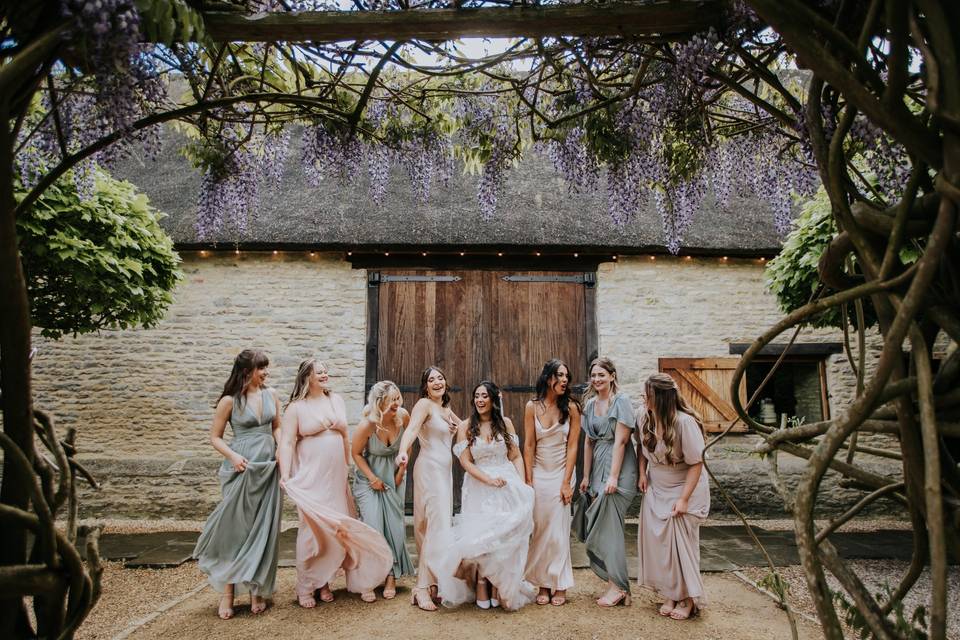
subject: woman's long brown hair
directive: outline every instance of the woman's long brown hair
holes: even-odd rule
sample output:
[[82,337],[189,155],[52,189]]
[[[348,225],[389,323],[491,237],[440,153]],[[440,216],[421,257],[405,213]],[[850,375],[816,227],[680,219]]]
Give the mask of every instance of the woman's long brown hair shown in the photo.
[[232,396],[239,410],[243,405],[245,388],[249,383],[254,370],[269,366],[269,359],[263,351],[252,349],[245,349],[236,356],[229,376],[218,399],[216,405],[224,396]]
[[683,397],[675,381],[670,375],[663,373],[654,373],[645,382],[646,402],[646,416],[641,428],[641,443],[652,455],[657,445],[656,431],[659,426],[664,444],[667,450],[667,461],[671,464],[676,464],[683,460],[682,444],[677,436],[677,415],[680,411],[693,417],[699,427],[703,431],[702,419]]

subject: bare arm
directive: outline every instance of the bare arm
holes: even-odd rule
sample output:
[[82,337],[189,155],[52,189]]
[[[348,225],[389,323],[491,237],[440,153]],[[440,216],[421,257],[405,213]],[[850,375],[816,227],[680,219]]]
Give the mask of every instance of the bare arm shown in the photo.
[[218,402],[210,431],[210,440],[213,448],[228,460],[229,460],[237,472],[243,472],[246,468],[248,461],[242,456],[238,454],[231,449],[223,438],[227,422],[231,414],[233,406],[233,398],[230,396],[224,396]]
[[281,428],[280,437],[278,443],[278,461],[280,469],[281,483],[284,484],[289,480],[292,466],[292,460],[296,445],[298,430],[298,404],[295,402],[289,405],[281,420]]
[[624,457],[627,444],[630,439],[632,431],[625,423],[618,422],[615,428],[615,433],[614,446],[612,454],[610,474],[607,481],[605,489],[605,493],[610,494],[615,493],[618,488],[618,480]]
[[524,414],[524,462],[525,472],[524,477],[526,483],[532,485],[533,481],[533,463],[536,453],[535,409],[533,400],[526,403]]
[[409,450],[416,439],[424,423],[429,416],[429,405],[430,401],[426,399],[421,399],[415,404],[406,429],[400,443],[398,454],[395,459],[398,465],[406,465],[409,459]]
[[281,430],[282,406],[278,395],[275,390],[270,389],[275,405],[275,414],[271,426],[273,435],[275,442],[279,443],[280,432]]
[[638,443],[637,449],[638,463],[638,488],[641,493],[645,493],[648,486],[648,480],[647,471],[648,463],[645,456],[642,453],[642,443]]
[[585,493],[589,487],[592,466],[593,450],[594,446],[593,441],[588,435],[584,441],[584,452],[583,477],[580,484],[580,492]]
[[383,482],[372,470],[363,454],[368,442],[376,427],[372,422],[364,418],[358,426],[355,432],[351,447],[352,458],[357,468],[369,481],[371,488],[378,491],[386,490]]
[[574,404],[570,409],[569,418],[570,424],[567,441],[566,457],[564,474],[560,494],[561,500],[565,505],[571,502],[573,493],[571,486],[571,480],[575,472],[579,443],[579,438],[581,427],[581,418],[579,410]]
[[[514,465],[520,478],[523,478],[525,473],[525,462],[520,450],[519,446],[512,446],[508,448],[508,457]],[[514,424],[510,418],[503,418],[509,435],[512,436],[516,436],[517,434]]]
[[[406,471],[406,463],[401,465],[397,465],[395,479],[395,486],[399,488],[404,479]],[[398,411],[399,417],[400,415],[402,427],[406,428],[410,421],[410,414],[402,406]]]

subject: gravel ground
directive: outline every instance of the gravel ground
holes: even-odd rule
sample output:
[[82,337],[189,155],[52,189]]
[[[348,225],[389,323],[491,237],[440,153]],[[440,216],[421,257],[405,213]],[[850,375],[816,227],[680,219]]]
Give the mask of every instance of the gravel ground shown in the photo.
[[132,622],[148,615],[164,604],[190,591],[206,581],[194,561],[171,569],[124,569],[121,562],[105,562],[101,598],[75,637],[79,640],[112,638],[129,626]]
[[[89,525],[99,524],[104,526],[104,533],[140,533],[166,531],[202,531],[204,520],[175,520],[171,519],[155,520],[109,519],[92,520],[80,520],[80,524]],[[854,519],[842,526],[839,531],[851,532],[884,529],[910,530],[910,521],[892,518],[872,518],[870,519]],[[770,531],[792,530],[795,522],[791,519],[750,519],[751,524]],[[705,526],[726,526],[741,524],[738,518],[710,518],[706,521]],[[285,520],[282,524],[283,530],[297,526],[297,520]],[[636,518],[628,518],[627,522],[637,523]],[[827,521],[817,521],[818,526],[826,525]]]
[[[893,518],[867,518],[863,519],[854,519],[841,526],[837,531],[844,532],[866,532],[884,529],[895,530],[910,530],[911,526],[909,520]],[[794,519],[751,519],[750,524],[771,531],[785,531],[794,529]],[[736,518],[709,518],[704,525],[708,526],[741,524],[740,520]],[[816,524],[819,528],[828,524],[829,520],[816,520]]]
[[[448,640],[482,636],[485,640],[529,638],[556,640],[567,638],[617,639],[654,638],[665,640],[752,640],[789,638],[787,619],[772,601],[731,575],[708,574],[705,581],[710,605],[701,615],[685,623],[657,616],[658,601],[652,593],[635,589],[633,606],[606,611],[598,608],[592,600],[603,591],[603,584],[588,570],[575,570],[576,587],[570,592],[568,605],[560,607],[530,605],[520,612],[482,611],[471,605],[435,613],[423,613],[409,604],[410,577],[400,581],[401,590],[395,600],[364,604],[357,595],[345,593],[343,577],[334,582],[336,601],[309,611],[298,607],[293,596],[295,569],[279,570],[277,599],[263,616],[250,615],[246,598],[239,600],[235,619],[225,622],[216,618],[217,594],[208,588],[166,611],[156,619],[128,636],[137,639],[228,637],[239,640],[281,636],[284,640],[385,637]],[[123,602],[142,600],[146,585],[124,579],[122,584],[116,580],[104,595],[98,620],[90,620],[82,638],[106,638],[126,627],[135,616],[129,616]],[[801,624],[801,639],[810,640],[820,637],[816,625],[805,621]],[[184,591],[191,589],[198,574],[193,563],[185,568],[188,579],[182,578]],[[120,598],[114,591],[118,588],[131,590]],[[157,590],[150,590],[152,596],[159,596]]]
[[[882,591],[884,584],[894,588],[909,566],[909,562],[890,560],[853,560],[848,563],[873,594]],[[815,617],[815,610],[807,588],[804,575],[800,566],[780,567],[779,572],[788,585],[788,599],[795,611]],[[948,574],[947,637],[953,640],[960,640],[960,566],[953,565]],[[930,570],[924,570],[917,582],[904,600],[904,614],[909,618],[915,608],[921,605],[928,606],[931,589]],[[745,569],[741,572],[755,582],[762,580],[769,573],[765,568],[754,567]],[[828,573],[828,583],[832,589],[839,590],[841,585]],[[847,637],[856,638],[852,630],[846,627]]]

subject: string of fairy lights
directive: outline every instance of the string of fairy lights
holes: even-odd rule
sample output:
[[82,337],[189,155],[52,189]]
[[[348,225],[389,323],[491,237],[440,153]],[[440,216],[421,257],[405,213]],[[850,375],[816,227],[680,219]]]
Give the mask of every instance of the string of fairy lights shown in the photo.
[[[542,257],[546,255],[553,258],[571,257],[576,259],[582,257],[580,252],[567,253],[561,252],[553,252],[545,253],[541,251],[525,252],[521,251],[507,253],[502,251],[490,252],[468,252],[464,251],[454,252],[433,252],[421,251],[393,253],[395,258],[412,257],[418,256],[422,258],[431,257],[449,258],[456,255],[460,257],[487,258],[494,256],[516,258]],[[592,253],[583,256],[603,260],[609,255],[609,260],[618,261],[623,257],[632,258],[654,262],[658,260],[670,261],[691,262],[696,258],[691,255],[674,256],[647,254],[604,254]],[[273,257],[304,255],[314,259],[320,254],[344,254],[349,258],[354,256],[354,251],[282,251],[242,250],[236,247],[232,252],[235,256],[246,255],[260,255],[270,253]],[[699,256],[695,259],[699,262],[713,261],[723,263],[734,261],[738,263],[754,263],[765,264],[769,258],[763,257]],[[228,253],[224,251],[203,249],[197,252],[201,258]],[[372,251],[359,254],[367,257],[380,256],[391,257],[391,251]]]

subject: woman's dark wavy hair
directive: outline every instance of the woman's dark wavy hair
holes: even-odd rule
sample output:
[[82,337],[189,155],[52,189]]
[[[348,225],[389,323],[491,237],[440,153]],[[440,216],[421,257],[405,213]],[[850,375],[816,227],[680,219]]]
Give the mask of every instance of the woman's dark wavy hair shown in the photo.
[[557,406],[561,414],[561,423],[566,422],[569,418],[571,401],[579,410],[580,406],[578,400],[571,395],[572,379],[570,375],[570,367],[560,359],[554,358],[545,363],[536,384],[535,391],[536,395],[534,400],[542,403],[545,398],[550,387],[550,381],[557,373],[560,367],[567,367],[568,375],[568,383],[563,395],[557,397]]
[[269,366],[269,360],[266,354],[261,350],[245,349],[236,356],[231,372],[216,403],[226,396],[231,396],[238,405],[242,406],[244,399],[244,390],[249,383],[254,370]]
[[515,445],[512,438],[507,429],[502,410],[502,396],[499,387],[491,381],[482,381],[474,387],[471,397],[472,411],[467,432],[468,445],[472,446],[480,433],[480,416],[473,399],[478,389],[483,386],[487,391],[491,402],[491,426],[492,436],[494,440],[499,436],[505,444],[509,453]]
[[439,373],[445,379],[445,390],[442,399],[442,406],[445,407],[449,406],[451,399],[449,393],[449,382],[445,373],[439,368],[435,366],[429,366],[422,372],[419,393],[419,398],[428,398],[429,396],[427,385],[428,379],[433,371]]

